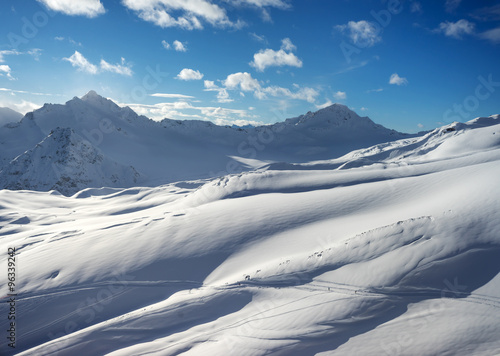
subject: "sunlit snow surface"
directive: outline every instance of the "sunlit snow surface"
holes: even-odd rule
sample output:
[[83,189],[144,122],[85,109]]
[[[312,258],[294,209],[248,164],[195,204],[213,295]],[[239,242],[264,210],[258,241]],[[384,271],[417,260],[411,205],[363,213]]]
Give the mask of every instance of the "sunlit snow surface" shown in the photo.
[[[0,191],[0,273],[7,270],[7,248],[17,248],[17,349],[23,355],[473,355],[495,355],[500,354],[500,126],[498,115],[462,124],[452,124],[422,136],[355,151],[339,159],[301,164],[272,164],[257,171],[210,180],[175,183],[154,188],[88,189],[67,198],[55,192]],[[7,330],[8,305],[0,303],[0,330]],[[1,355],[11,353],[2,334]],[[7,286],[2,282],[0,295],[7,295]]]

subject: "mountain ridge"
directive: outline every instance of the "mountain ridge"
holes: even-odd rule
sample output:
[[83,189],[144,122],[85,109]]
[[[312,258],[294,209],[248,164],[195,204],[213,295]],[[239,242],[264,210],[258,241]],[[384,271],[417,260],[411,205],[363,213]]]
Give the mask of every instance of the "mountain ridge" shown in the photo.
[[[104,156],[121,167],[130,167],[141,176],[141,185],[154,186],[179,181],[205,179],[242,172],[281,162],[302,164],[313,161],[335,159],[356,150],[383,143],[416,136],[395,131],[377,124],[367,117],[361,117],[345,105],[337,104],[312,112],[269,125],[245,128],[216,125],[208,121],[184,121],[167,119],[157,122],[136,113],[128,107],[121,107],[109,99],[102,97],[94,91],[90,91],[81,98],[75,97],[64,104],[46,104],[41,108],[27,114],[16,124],[0,129],[0,171],[12,172],[19,163],[13,161],[20,155],[25,154],[46,138],[57,128],[67,128]],[[84,187],[76,177],[80,174],[76,171],[74,189],[65,189],[66,194],[74,194],[78,189],[108,186],[112,188],[128,188],[135,180],[131,177],[115,180],[102,178],[89,180],[88,186]],[[34,184],[16,185],[20,190],[46,185]],[[0,188],[12,187],[12,183],[0,182]],[[38,168],[35,161],[31,170],[41,169],[46,162]],[[57,180],[50,182],[55,185]]]

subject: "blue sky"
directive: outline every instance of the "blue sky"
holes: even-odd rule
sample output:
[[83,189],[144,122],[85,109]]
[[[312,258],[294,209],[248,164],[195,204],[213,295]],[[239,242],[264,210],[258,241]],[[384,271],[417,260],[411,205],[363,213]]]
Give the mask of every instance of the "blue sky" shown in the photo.
[[500,1],[439,0],[435,1],[360,0],[32,0],[3,0],[0,10],[0,105],[25,113],[48,102],[61,103],[94,89],[100,94],[151,118],[194,119],[210,120],[220,124],[271,123],[312,111],[334,102],[347,105],[359,114],[391,128],[408,132],[430,129],[454,121],[466,121],[475,117],[500,113]]

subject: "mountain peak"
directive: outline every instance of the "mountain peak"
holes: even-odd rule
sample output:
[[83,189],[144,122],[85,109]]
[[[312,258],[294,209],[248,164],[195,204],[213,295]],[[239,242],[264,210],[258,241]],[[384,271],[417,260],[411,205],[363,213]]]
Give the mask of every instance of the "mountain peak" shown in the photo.
[[85,101],[93,99],[101,98],[104,99],[103,97],[99,95],[96,91],[92,90],[91,90],[86,94],[81,98],[81,99]]
[[287,123],[295,125],[317,126],[334,128],[343,127],[358,128],[363,127],[367,128],[382,127],[379,125],[375,124],[372,120],[367,117],[361,117],[355,112],[345,105],[336,103],[313,112],[311,111],[304,115],[291,119],[286,120]]

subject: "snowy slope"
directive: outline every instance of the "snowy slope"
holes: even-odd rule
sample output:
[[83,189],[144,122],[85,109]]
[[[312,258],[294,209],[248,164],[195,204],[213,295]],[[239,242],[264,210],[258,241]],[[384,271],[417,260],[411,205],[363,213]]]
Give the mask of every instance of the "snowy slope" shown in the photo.
[[[306,164],[268,166],[260,170],[206,180],[174,183],[158,187],[122,189],[87,189],[71,197],[45,192],[0,190],[1,249],[16,247],[19,255],[17,351],[24,355],[338,355],[497,355],[500,349],[500,184],[500,125],[498,115],[462,124],[453,124],[418,138],[407,139],[356,151],[336,161],[325,161]],[[0,269],[6,270],[6,254],[0,255]],[[0,303],[0,315],[7,315],[7,304]],[[7,295],[6,285],[0,284],[0,295]],[[0,330],[6,330],[6,319],[0,319]],[[0,352],[10,354],[4,343]]]
[[10,162],[0,173],[1,188],[15,190],[19,189],[38,190],[45,191],[56,190],[65,195],[72,195],[89,186],[130,186],[139,184],[141,176],[133,167],[127,167],[117,163],[105,156],[89,142],[78,135],[71,129],[57,128],[31,150],[27,151]]
[[[272,125],[253,128],[221,127],[205,121],[177,121],[166,119],[161,122],[155,122],[137,114],[127,107],[121,107],[91,91],[81,98],[74,98],[63,105],[47,104],[40,109],[26,115],[19,124],[0,129],[0,171],[16,157],[31,149],[57,127],[70,128],[77,134],[101,150],[104,155],[124,166],[132,166],[147,178],[141,185],[153,186],[184,180],[210,178],[245,171],[274,162],[308,162],[312,160],[331,159],[345,154],[355,149],[411,136],[399,133],[375,124],[368,118],[362,118],[344,106],[337,104],[322,110]],[[30,188],[46,186],[38,182],[32,182]],[[134,185],[123,186],[115,182],[110,187],[130,187]],[[126,177],[128,181],[133,182],[133,177]],[[101,187],[89,185],[86,187]]]

